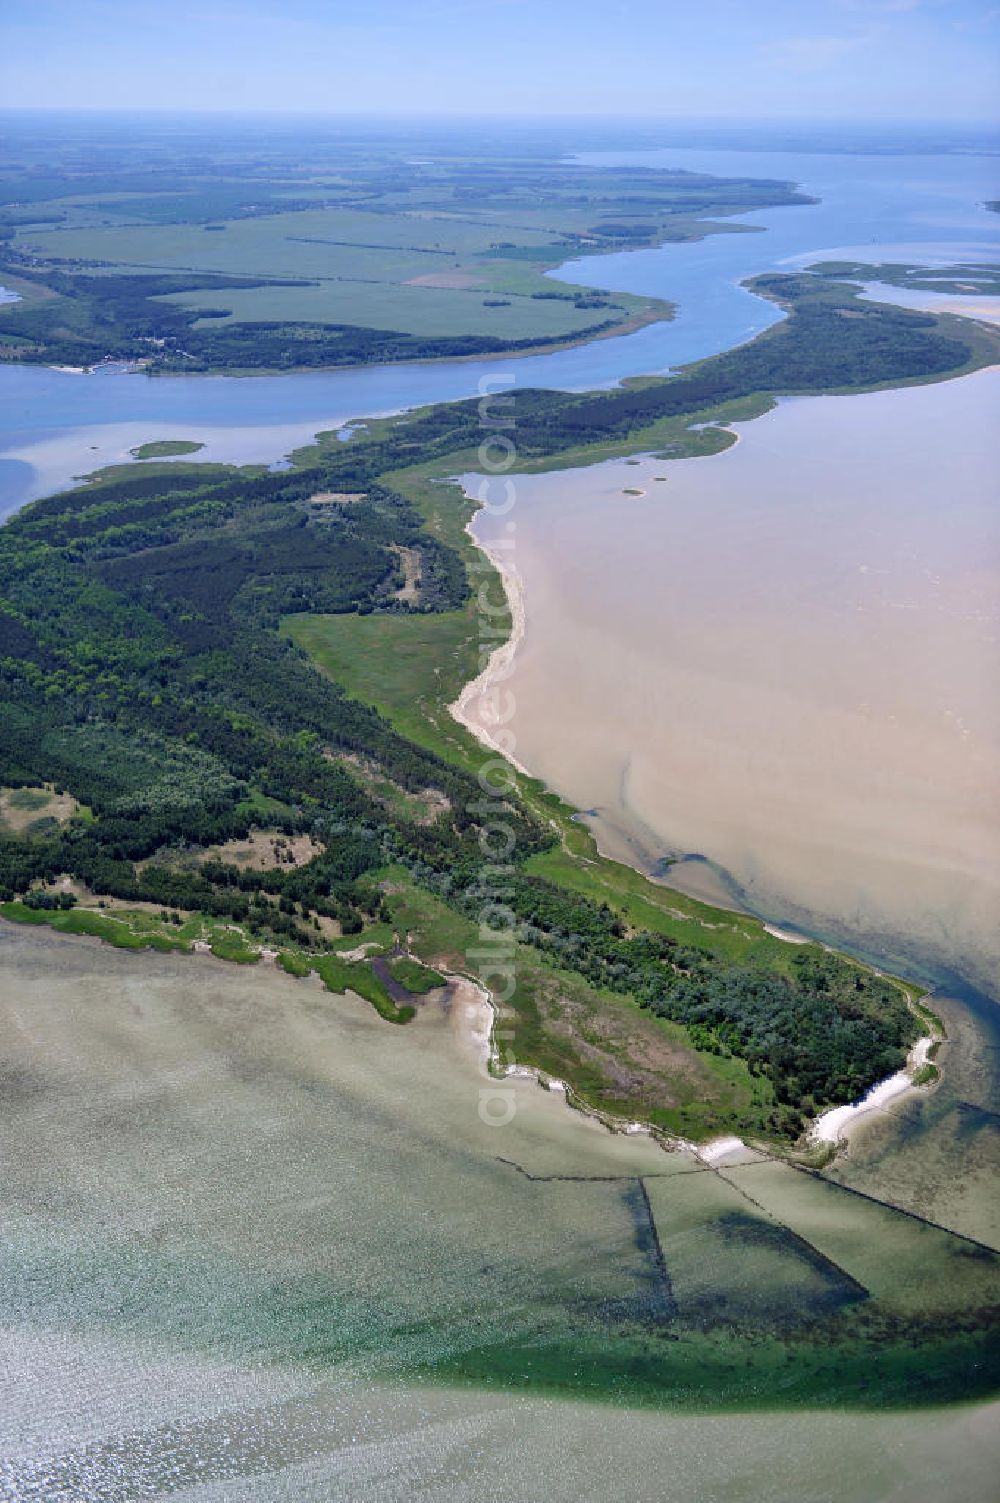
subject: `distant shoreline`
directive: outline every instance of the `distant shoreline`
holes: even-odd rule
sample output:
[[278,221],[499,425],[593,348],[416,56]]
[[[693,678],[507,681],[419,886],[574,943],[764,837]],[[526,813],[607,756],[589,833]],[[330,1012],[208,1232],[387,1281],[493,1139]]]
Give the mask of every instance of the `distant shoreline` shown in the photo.
[[383,361],[349,362],[341,364],[237,367],[219,366],[195,369],[148,367],[143,358],[131,360],[107,355],[85,367],[55,364],[42,360],[6,359],[2,362],[9,366],[31,367],[88,376],[109,365],[125,366],[128,374],[142,375],[151,380],[178,378],[246,379],[303,375],[319,375],[429,365],[503,361],[556,354],[614,338],[632,335],[653,324],[674,321],[677,307],[667,299],[650,299],[660,305],[635,312],[605,328],[510,349],[475,351],[460,355],[448,354],[401,357]]

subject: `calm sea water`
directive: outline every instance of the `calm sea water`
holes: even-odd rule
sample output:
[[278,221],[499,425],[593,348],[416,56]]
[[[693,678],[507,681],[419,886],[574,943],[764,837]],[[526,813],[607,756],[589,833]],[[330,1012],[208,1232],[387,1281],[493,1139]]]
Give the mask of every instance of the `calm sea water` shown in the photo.
[[155,379],[116,370],[85,376],[39,368],[0,365],[0,515],[105,463],[128,461],[131,447],[157,437],[188,437],[205,442],[202,458],[249,462],[274,462],[317,431],[348,420],[475,394],[481,378],[507,372],[516,384],[576,390],[612,384],[629,375],[660,372],[747,340],[776,319],[775,308],[738,286],[749,275],[836,253],[929,262],[1000,255],[1000,218],[981,205],[995,194],[995,159],[984,156],[846,156],[675,150],[666,152],[602,155],[601,161],[637,161],[696,170],[793,180],[822,202],[757,212],[725,222],[744,231],[708,236],[706,240],[567,263],[561,273],[580,283],[666,297],[678,304],[675,321],[568,351],[516,360],[449,362],[255,378],[177,377]]
[[[481,1079],[455,1017],[429,1009],[411,1029],[392,1030],[363,1006],[267,971],[141,955],[0,928],[2,1298],[6,1363],[0,1405],[0,1496],[21,1502],[170,1496],[182,1503],[423,1497],[436,1503],[725,1499],[730,1503],[867,1503],[991,1497],[1000,1447],[997,1406],[892,1412],[893,1375],[836,1327],[855,1308],[853,1279],[891,1319],[972,1320],[995,1297],[996,1268],[985,1253],[863,1198],[765,1163],[734,1169],[727,1181],[636,1138],[613,1138],[523,1080],[509,1129],[486,1130],[476,1111]],[[923,260],[995,256],[1000,222],[976,206],[997,189],[989,158],[855,158],[672,151],[666,164],[796,179],[825,202],[746,216],[763,230],[584,263],[572,274],[591,284],[655,292],[679,302],[676,322],[547,358],[240,380],[92,375],[0,367],[1,472],[8,509],[155,437],[204,438],[205,457],[272,462],[315,431],[352,418],[474,392],[480,375],[508,369],[518,382],[584,388],[693,359],[752,335],[775,315],[735,284],[748,274],[837,251]],[[561,520],[539,491],[534,548],[524,527],[529,637],[540,619],[529,557],[599,594],[608,561],[593,550],[607,506],[618,508],[610,553],[619,572],[657,564],[650,590],[622,589],[622,610],[680,580],[688,592],[670,621],[703,695],[726,678],[716,626],[753,625],[746,647],[767,646],[770,622],[747,573],[760,560],[786,628],[805,607],[815,651],[849,590],[873,611],[928,605],[920,551],[934,532],[933,497],[922,497],[917,535],[907,538],[905,495],[892,494],[884,526],[902,530],[891,580],[872,573],[879,519],[857,518],[865,554],[843,548],[819,568],[800,517],[823,432],[794,444],[800,495],[763,495],[779,470],[760,461],[756,501],[689,493],[673,478],[737,459],[652,468],[640,502],[593,495],[595,471],[557,478],[567,499]],[[841,1179],[975,1236],[994,1234],[997,1074],[983,1045],[989,1023],[964,1004],[948,1009],[947,1089],[868,1133]],[[719,1412],[756,1362],[764,1409],[802,1364],[817,1363],[817,1407],[807,1413]],[[704,1383],[698,1413],[643,1411],[629,1403],[654,1351],[665,1382]],[[643,1175],[678,1313],[666,1344],[657,1326],[665,1294],[634,1183]],[[635,1364],[612,1404],[591,1402],[586,1353]],[[822,1394],[861,1366],[876,1402],[870,1412],[830,1409]],[[976,601],[949,577],[938,596],[951,640],[980,640],[948,612]],[[962,725],[935,726],[936,770],[966,726],[966,679],[957,676]],[[975,496],[948,473],[940,501],[967,519]],[[936,565],[960,564],[974,536],[962,522]],[[906,1371],[933,1370],[941,1355],[918,1341],[901,1360]],[[741,595],[712,602],[712,551]],[[655,763],[634,788],[647,815],[659,797]],[[582,758],[564,751],[545,768],[559,787]],[[853,456],[861,472],[881,441],[877,422]],[[837,489],[827,486],[815,519],[832,526]],[[915,776],[914,745],[881,727]],[[846,674],[833,676],[832,710],[843,718]],[[677,564],[682,520],[696,569]],[[752,1343],[728,1335],[740,1319],[756,1330]],[[640,630],[620,658],[627,667],[643,644]],[[811,607],[802,572],[823,584]],[[653,504],[662,554],[649,548]],[[695,693],[683,711],[697,729]]]
[[475,531],[488,546],[505,540],[523,581],[527,628],[510,677],[518,758],[582,809],[594,808],[607,849],[651,866],[669,852],[700,852],[730,871],[760,909],[785,920],[821,914],[855,938],[897,935],[904,950],[993,989],[1000,970],[1000,693],[995,685],[1000,626],[1000,369],[954,381],[863,395],[793,399],[739,428],[739,443],[713,458],[669,462],[654,457],[516,478],[516,510],[476,516]]
[[[893,1398],[936,1365],[963,1381],[1000,1283],[1000,1262],[953,1237],[776,1163],[731,1163],[722,1175],[640,1137],[613,1135],[523,1078],[508,1083],[517,1111],[502,1128],[485,1125],[478,1110],[482,1083],[458,1008],[428,1003],[406,1030],[385,1025],[367,1004],[261,966],[249,971],[204,958],[139,955],[0,925],[0,1028],[5,1088],[0,1104],[0,1342],[0,1496],[12,1503],[103,1503],[163,1497],[182,1503],[313,1500],[461,1503],[607,1502],[868,1503],[903,1496],[915,1503],[983,1503],[996,1457],[996,1406],[894,1412]],[[868,1339],[888,1324],[916,1336],[873,1354]],[[954,1354],[935,1337],[961,1317],[970,1333]],[[788,1410],[790,1385],[806,1384],[807,1404]],[[845,1384],[855,1403],[830,1403]]]

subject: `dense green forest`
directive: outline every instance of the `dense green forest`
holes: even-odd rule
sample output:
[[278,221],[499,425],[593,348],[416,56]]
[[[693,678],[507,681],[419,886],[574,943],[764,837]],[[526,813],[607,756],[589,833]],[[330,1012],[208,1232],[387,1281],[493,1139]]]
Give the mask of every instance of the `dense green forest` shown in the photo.
[[[51,884],[68,874],[92,894],[217,915],[305,956],[324,951],[323,918],[349,935],[385,920],[385,871],[391,868],[456,913],[473,919],[481,909],[487,863],[479,838],[485,824],[481,788],[470,769],[407,740],[383,715],[347,695],[275,628],[297,613],[432,613],[459,608],[470,594],[463,560],[386,477],[403,466],[439,460],[447,475],[478,440],[476,403],[458,403],[376,424],[291,471],[264,473],[193,464],[108,472],[83,488],[32,503],[0,529],[0,783],[9,789],[49,786],[72,795],[81,811],[67,821],[0,835],[0,900],[25,897],[30,909],[65,903]],[[734,961],[706,935],[704,945],[626,923],[614,901],[603,901],[525,867],[559,840],[552,826],[512,790],[502,798],[513,868],[504,892],[517,940],[549,967],[681,1025],[698,1050],[743,1061],[774,1090],[770,1131],[796,1135],[803,1111],[852,1096],[900,1065],[918,1027],[900,986],[812,946],[792,963]],[[675,377],[584,396],[525,390],[516,399],[517,446],[525,457],[638,433],[668,415],[710,416],[716,403],[749,393],[859,386],[938,375],[989,358],[973,326],[855,302],[852,290],[799,275],[756,284],[790,310],[786,323],[753,343]],[[316,844],[311,860],[252,869],[209,852],[264,825],[289,838],[305,834]],[[404,592],[403,552],[418,561],[418,598]]]
[[[512,392],[511,420],[516,425],[517,451],[522,460],[548,457],[589,445],[622,441],[666,419],[694,417],[731,402],[758,395],[855,390],[939,377],[997,359],[998,337],[963,320],[908,311],[863,300],[854,286],[804,274],[758,276],[746,285],[783,306],[789,317],[746,345],[695,364],[675,377],[631,380],[607,391],[579,394],[533,389]],[[440,405],[398,421],[386,435],[380,429],[378,446],[361,446],[350,455],[350,475],[361,478],[407,463],[473,447],[478,442],[479,404],[473,400]]]

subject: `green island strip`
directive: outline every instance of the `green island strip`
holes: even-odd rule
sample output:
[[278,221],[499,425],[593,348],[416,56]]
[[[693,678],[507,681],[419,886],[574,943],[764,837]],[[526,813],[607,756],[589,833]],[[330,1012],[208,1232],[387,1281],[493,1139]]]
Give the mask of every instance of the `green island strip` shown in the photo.
[[[39,826],[0,827],[0,896],[5,917],[94,935],[131,948],[200,949],[248,965],[269,951],[291,975],[318,974],[331,991],[354,990],[391,1022],[404,1022],[433,980],[400,967],[400,950],[441,977],[475,974],[488,863],[482,852],[482,749],[447,709],[481,665],[470,567],[498,601],[501,587],[465,533],[473,507],[444,476],[475,467],[481,414],[470,400],[358,425],[348,444],[322,434],[285,473],[192,464],[105,471],[77,490],[30,504],[0,529],[0,670],[6,712],[0,730],[0,784],[11,793],[45,789],[69,801]],[[512,846],[503,895],[517,987],[496,1006],[503,1025],[499,1068],[529,1065],[607,1121],[643,1121],[662,1133],[700,1141],[735,1131],[787,1154],[817,1111],[852,1099],[900,1067],[929,1019],[915,1010],[918,990],[817,945],[789,946],[752,919],[697,903],[601,856],[572,808],[536,781],[513,771],[501,808]],[[512,406],[520,469],[595,462],[610,455],[654,451],[669,457],[716,452],[733,438],[722,424],[765,410],[780,392],[857,391],[948,377],[998,361],[1000,339],[979,324],[870,304],[838,281],[806,275],[758,277],[753,289],[780,302],[788,317],[752,343],[668,377],[589,394],[520,390]]]
[[[475,468],[480,414],[469,401],[359,425],[349,444],[322,435],[282,474],[191,464],[118,468],[24,509],[0,530],[0,917],[135,948],[194,951],[253,966],[276,964],[300,985],[355,992],[393,1025],[412,1017],[440,979],[477,974],[483,884],[481,748],[447,709],[479,668],[479,613],[469,576],[499,602],[501,583],[464,531],[474,508],[445,476]],[[512,771],[503,817],[514,838],[509,879],[517,991],[497,1006],[500,1067],[529,1065],[606,1123],[647,1122],[655,1132],[699,1141],[737,1131],[764,1150],[743,1165],[662,1154],[663,1171],[572,1185],[593,1217],[629,1215],[635,1242],[610,1296],[547,1278],[541,1292],[498,1278],[497,1317],[460,1333],[431,1314],[399,1363],[413,1380],[698,1412],[788,1409],[908,1408],[985,1398],[1000,1387],[995,1325],[999,1265],[992,1249],[824,1177],[798,1137],[806,1119],[900,1066],[914,1037],[944,1032],[919,990],[815,945],[786,945],[753,919],[693,901],[601,856],[573,809],[536,780]],[[766,279],[789,318],[751,345],[676,376],[589,395],[519,391],[514,405],[520,469],[587,463],[621,453],[706,454],[732,441],[723,424],[761,413],[781,391],[856,390],[942,378],[998,361],[1000,340],[979,325],[857,302],[855,289],[808,276]],[[330,1364],[344,1351],[328,1323],[331,1283],[290,1280],[280,1291],[242,1278],[232,1328],[264,1311],[267,1346]],[[490,1184],[499,1205],[538,1206],[569,1188],[499,1155]],[[384,1348],[385,1325],[364,1321],[362,1338]]]
[[806,269],[813,274],[831,279],[883,284],[908,289],[947,294],[1000,296],[1000,265],[975,262],[960,263],[932,268],[904,263],[873,263],[838,261],[827,261],[813,264]]
[[192,454],[204,448],[204,444],[200,442],[180,439],[166,439],[146,442],[130,450],[132,457],[137,460],[146,460]]

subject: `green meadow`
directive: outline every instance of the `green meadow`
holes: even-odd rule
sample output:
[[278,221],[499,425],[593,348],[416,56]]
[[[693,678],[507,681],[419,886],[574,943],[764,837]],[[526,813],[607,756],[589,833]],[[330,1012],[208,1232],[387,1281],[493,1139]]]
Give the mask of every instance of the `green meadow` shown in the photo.
[[0,176],[0,271],[22,301],[0,307],[0,344],[16,357],[85,364],[108,355],[142,358],[155,367],[230,369],[354,363],[557,344],[672,316],[670,305],[657,298],[607,293],[545,276],[569,259],[721,232],[727,217],[758,207],[804,201],[789,183],[566,164],[542,141],[519,161],[488,153],[484,162],[450,149],[423,161],[402,138],[373,154],[346,149],[334,165],[319,147],[285,163],[277,152],[269,168],[230,159],[211,172],[174,160],[151,194],[147,177],[121,167],[88,173],[68,159],[61,175],[44,181],[16,156]]

